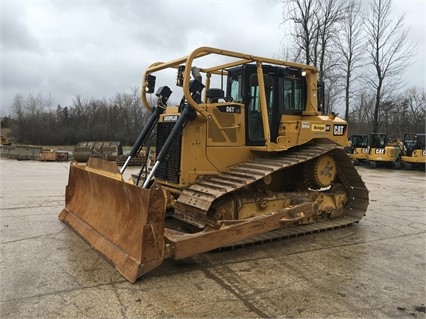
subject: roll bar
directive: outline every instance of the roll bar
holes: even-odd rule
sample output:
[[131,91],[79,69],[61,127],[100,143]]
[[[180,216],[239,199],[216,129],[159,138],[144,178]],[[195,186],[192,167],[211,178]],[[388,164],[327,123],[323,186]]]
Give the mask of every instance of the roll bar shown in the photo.
[[[206,105],[197,103],[192,97],[189,88],[192,67],[195,66],[194,61],[199,58],[214,54],[230,58],[235,58],[236,60],[223,64],[205,67],[197,66],[200,72],[207,75],[207,82],[206,89],[209,89],[209,79],[211,74],[226,74],[226,69],[236,66],[254,62],[258,67],[265,63],[298,69],[306,73],[308,84],[314,86],[314,89],[317,89],[317,75],[318,71],[316,67],[302,64],[294,62],[290,62],[231,51],[210,47],[199,47],[190,54],[186,56],[167,62],[157,62],[150,65],[145,72],[142,83],[141,98],[143,104],[150,113],[153,108],[147,100],[146,89],[148,84],[146,80],[148,76],[156,72],[169,68],[173,68],[177,69],[181,65],[185,65],[183,84],[183,90],[186,102],[207,120],[211,119],[211,115],[206,110]],[[263,84],[263,77],[259,81]]]

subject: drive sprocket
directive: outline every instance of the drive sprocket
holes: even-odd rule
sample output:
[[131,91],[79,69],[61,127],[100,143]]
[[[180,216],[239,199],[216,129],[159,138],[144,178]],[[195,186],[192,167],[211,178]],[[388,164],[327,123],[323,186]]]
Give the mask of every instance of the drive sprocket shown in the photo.
[[335,159],[328,153],[309,161],[306,166],[306,179],[310,187],[314,189],[322,188],[331,186],[336,178],[337,170],[337,165]]

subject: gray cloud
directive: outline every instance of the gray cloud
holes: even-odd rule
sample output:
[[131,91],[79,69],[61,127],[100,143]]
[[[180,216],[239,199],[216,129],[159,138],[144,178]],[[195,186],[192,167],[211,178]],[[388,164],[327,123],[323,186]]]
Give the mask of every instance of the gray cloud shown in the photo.
[[[3,2],[1,16],[1,40],[2,48],[1,71],[1,96],[0,113],[7,114],[15,94],[40,93],[51,94],[56,104],[69,105],[76,95],[98,98],[109,97],[139,85],[146,67],[157,61],[164,61],[184,56],[197,47],[206,45],[263,56],[276,56],[280,53],[285,32],[281,26],[283,5],[273,0],[245,1],[241,0],[215,1],[113,1],[36,1],[16,3]],[[424,28],[425,22],[416,16],[414,20]],[[424,45],[424,34],[416,33]],[[424,87],[424,79],[415,82]]]
[[42,49],[37,39],[29,26],[26,22],[26,14],[25,9],[18,5],[11,4],[9,5],[4,5],[1,16],[2,20],[1,37],[3,52],[16,51],[39,51]]

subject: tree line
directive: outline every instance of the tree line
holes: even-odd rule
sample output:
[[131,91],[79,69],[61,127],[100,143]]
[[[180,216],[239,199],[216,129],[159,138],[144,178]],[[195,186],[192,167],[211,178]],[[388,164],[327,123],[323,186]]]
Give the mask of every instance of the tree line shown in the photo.
[[132,145],[145,124],[149,116],[140,101],[139,88],[133,88],[130,92],[118,93],[110,100],[90,98],[88,99],[78,95],[74,98],[71,106],[54,105],[53,98],[48,96],[30,94],[26,96],[19,94],[15,96],[12,106],[14,114],[13,121],[9,121],[11,128],[11,134],[17,142],[40,145],[74,145],[82,141],[95,141],[110,140],[119,141],[125,145]]
[[[54,105],[53,98],[39,94],[24,96],[17,94],[12,105],[15,115],[12,119],[5,118],[2,122],[2,130],[9,127],[12,135],[17,142],[38,145],[74,145],[82,141],[95,141],[110,140],[119,141],[124,145],[132,145],[150,116],[140,101],[140,88],[133,88],[131,92],[119,93],[109,100],[91,98],[87,99],[77,95],[69,106]],[[384,101],[380,107],[378,127],[392,138],[403,138],[405,133],[418,133],[425,132],[426,104],[426,91],[411,88],[389,100]],[[358,95],[350,112],[349,121],[350,134],[360,134],[373,132],[374,110],[371,106],[375,99],[374,94],[365,94]]]
[[376,126],[375,123],[375,110],[371,107],[375,102],[375,95],[365,93],[358,96],[350,113],[348,124],[349,126],[350,134],[367,134],[371,132],[380,132],[387,133],[390,138],[403,138],[406,133],[426,133],[425,123],[426,113],[426,92],[413,87],[404,91],[390,99],[382,101],[380,106]]

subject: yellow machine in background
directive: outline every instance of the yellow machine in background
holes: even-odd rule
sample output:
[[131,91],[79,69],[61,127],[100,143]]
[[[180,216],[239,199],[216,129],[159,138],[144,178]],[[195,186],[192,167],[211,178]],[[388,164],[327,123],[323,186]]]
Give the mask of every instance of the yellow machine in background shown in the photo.
[[354,165],[362,165],[362,163],[368,159],[369,153],[369,136],[364,134],[354,134],[356,135],[352,135],[351,139],[350,152],[349,156],[352,160]]
[[393,168],[401,168],[401,156],[403,152],[403,148],[401,144],[397,142],[389,143],[387,135],[384,133],[370,133],[370,148],[369,152],[368,161],[370,168],[374,168],[378,165],[385,166]]
[[405,134],[404,141],[405,152],[405,156],[401,157],[405,169],[411,169],[415,167],[421,167],[424,169],[426,163],[426,159],[425,138],[426,134],[416,133],[418,134]]
[[[114,163],[91,157],[86,165],[72,163],[66,192],[65,207],[58,217],[98,251],[126,278],[132,282],[159,265],[165,258],[180,259],[221,247],[260,241],[344,226],[357,222],[364,216],[368,206],[368,190],[342,147],[347,145],[347,122],[333,114],[322,115],[317,104],[322,103],[323,94],[316,67],[208,47],[201,47],[184,57],[167,62],[155,62],[145,72],[141,100],[151,116],[134,145],[127,160],[120,170]],[[136,180],[125,181],[122,176],[131,158],[149,143],[151,132],[156,129],[156,157],[154,165]],[[151,106],[146,95],[154,93],[157,77],[171,70],[177,72],[176,86],[172,89],[165,84],[156,90],[157,104]],[[181,98],[178,105],[167,105],[172,92]]]
[[11,144],[5,136],[1,135],[0,140],[1,141],[1,145],[5,145],[10,146]]

